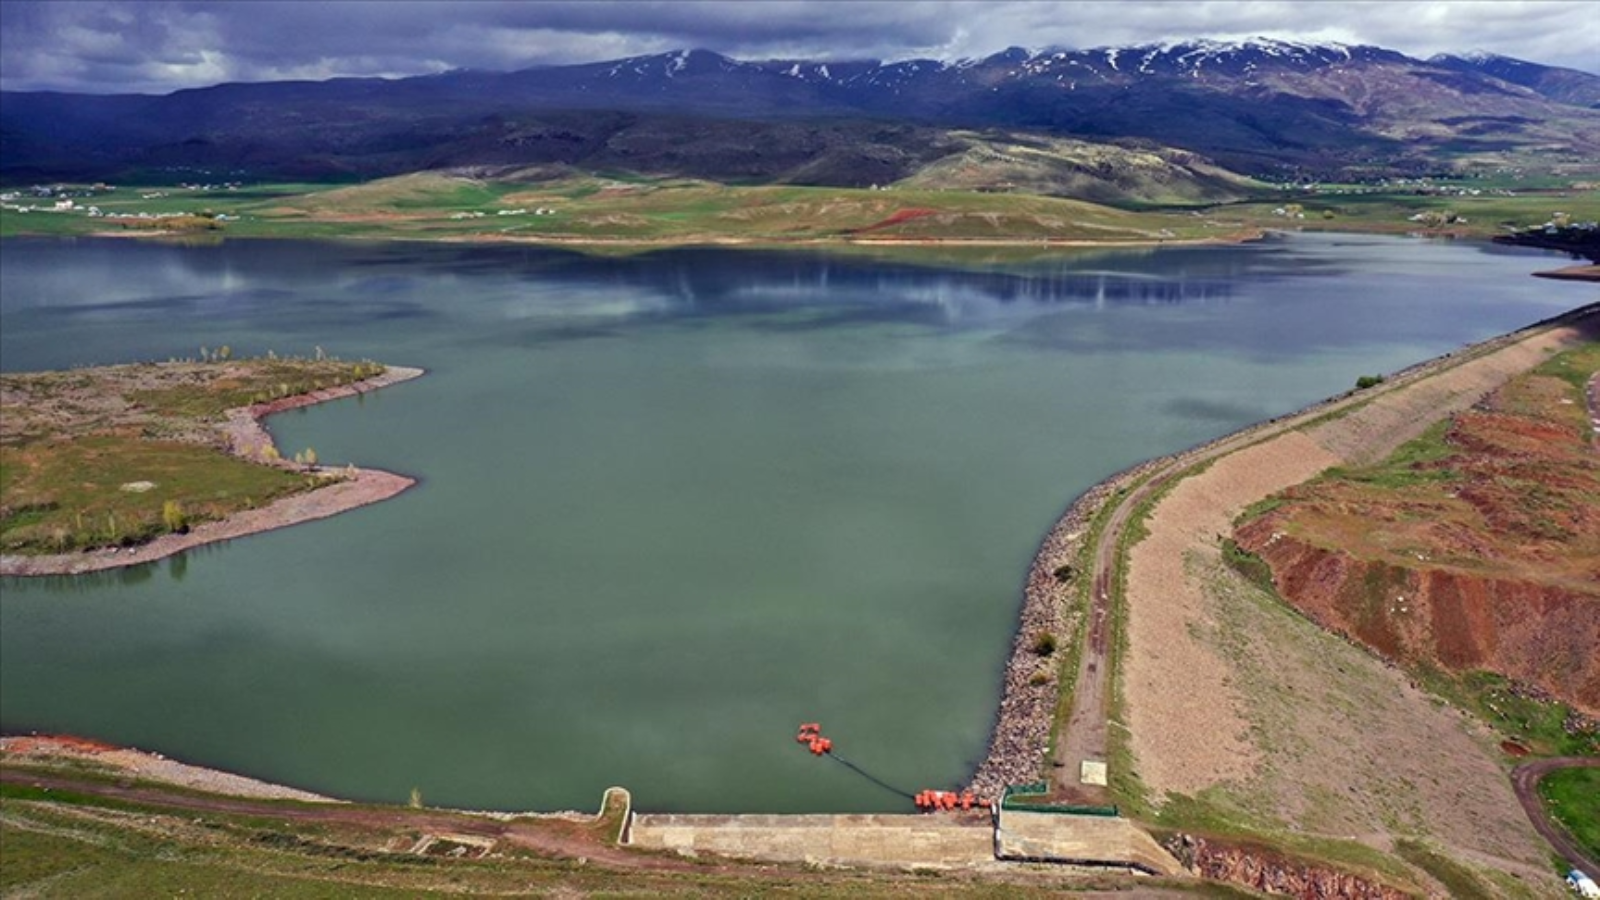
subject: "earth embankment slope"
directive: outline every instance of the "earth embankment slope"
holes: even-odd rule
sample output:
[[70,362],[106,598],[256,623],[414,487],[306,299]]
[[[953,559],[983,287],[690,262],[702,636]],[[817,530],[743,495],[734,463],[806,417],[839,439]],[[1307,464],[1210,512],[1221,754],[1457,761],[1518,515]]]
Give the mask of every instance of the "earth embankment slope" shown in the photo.
[[1497,387],[1592,332],[1597,311],[1591,308],[1578,328],[1570,321],[1521,333],[1391,379],[1364,403],[1281,430],[1180,480],[1152,506],[1145,537],[1128,552],[1125,573],[1126,637],[1121,689],[1135,780],[1156,808],[1180,795],[1278,829],[1358,839],[1387,850],[1398,836],[1424,834],[1483,871],[1540,876],[1547,851],[1521,814],[1487,733],[1455,711],[1439,705],[1396,670],[1284,608],[1222,563],[1222,542],[1236,516],[1258,500],[1314,477],[1326,468],[1379,459],[1444,416],[1467,409]]

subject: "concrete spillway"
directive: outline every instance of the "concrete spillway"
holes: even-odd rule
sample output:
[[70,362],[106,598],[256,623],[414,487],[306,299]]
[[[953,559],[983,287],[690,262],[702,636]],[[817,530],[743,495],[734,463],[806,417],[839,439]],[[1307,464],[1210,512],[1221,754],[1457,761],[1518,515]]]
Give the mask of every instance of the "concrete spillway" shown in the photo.
[[975,869],[1004,865],[1008,861],[1049,862],[1122,869],[1160,875],[1182,875],[1185,871],[1154,839],[1124,818],[1003,811],[997,821],[987,811],[967,814],[859,815],[709,815],[635,814],[626,830],[628,845],[695,855],[703,853],[753,859],[837,865],[912,868]]

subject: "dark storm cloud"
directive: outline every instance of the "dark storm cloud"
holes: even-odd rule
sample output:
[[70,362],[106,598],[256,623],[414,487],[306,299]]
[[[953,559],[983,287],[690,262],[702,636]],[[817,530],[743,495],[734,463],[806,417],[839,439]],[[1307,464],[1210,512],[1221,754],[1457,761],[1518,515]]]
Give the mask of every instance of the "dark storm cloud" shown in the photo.
[[165,91],[220,82],[355,75],[413,75],[460,67],[500,69],[603,59],[699,46],[739,57],[888,58],[981,56],[1011,45],[1081,47],[1200,37],[1233,38],[1257,36],[1379,44],[1417,55],[1477,48],[1554,64],[1600,71],[1600,26],[1583,0],[1542,2],[1257,0],[1162,2],[980,2],[972,0],[694,2],[440,2],[436,0],[315,2],[187,0],[7,0],[0,4],[0,85],[13,90]]

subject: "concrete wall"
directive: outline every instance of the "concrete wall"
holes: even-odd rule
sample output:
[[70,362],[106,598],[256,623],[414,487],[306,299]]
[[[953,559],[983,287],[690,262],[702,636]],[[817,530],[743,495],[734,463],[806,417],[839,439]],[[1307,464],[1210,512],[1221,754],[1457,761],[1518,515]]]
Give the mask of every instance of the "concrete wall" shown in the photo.
[[771,860],[848,865],[945,868],[962,868],[994,863],[993,833],[987,812],[964,815],[699,815],[635,814],[631,829],[631,844],[638,847]]

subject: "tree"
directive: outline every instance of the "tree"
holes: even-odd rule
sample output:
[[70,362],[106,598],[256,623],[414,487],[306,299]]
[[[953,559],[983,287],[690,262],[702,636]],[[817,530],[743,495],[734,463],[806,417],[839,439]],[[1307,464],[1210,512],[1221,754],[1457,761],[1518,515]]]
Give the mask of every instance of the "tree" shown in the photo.
[[177,500],[169,499],[164,502],[162,509],[162,520],[164,525],[169,533],[182,533],[188,530],[186,515]]

